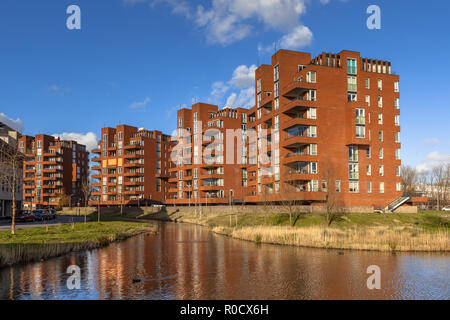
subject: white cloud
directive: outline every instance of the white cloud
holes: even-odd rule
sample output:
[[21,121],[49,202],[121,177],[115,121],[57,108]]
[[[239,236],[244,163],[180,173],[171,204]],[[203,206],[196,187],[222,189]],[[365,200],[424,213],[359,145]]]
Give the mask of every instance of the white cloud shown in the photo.
[[22,121],[19,118],[15,120],[10,118],[5,114],[4,113],[0,113],[0,121],[13,129],[21,133],[23,132],[24,128]]
[[439,140],[435,138],[431,138],[427,139],[423,139],[420,143],[426,146],[435,146],[440,144]]
[[440,164],[445,163],[450,163],[450,154],[441,154],[437,151],[436,151],[429,153],[426,157],[416,168],[419,172],[425,172],[430,170],[434,167]]
[[131,104],[129,106],[130,109],[139,110],[144,110],[147,104],[151,101],[149,97],[148,96],[142,101],[134,102]]
[[232,83],[239,88],[246,88],[254,85],[255,77],[255,70],[257,69],[256,65],[251,65],[253,66],[248,67],[245,65],[240,65],[234,70],[232,78]]
[[64,87],[60,85],[58,85],[54,84],[47,87],[48,91],[49,91],[60,96],[64,96],[67,93],[71,92],[71,89],[69,88]]
[[245,38],[251,34],[255,26],[255,21],[262,23],[267,28],[284,31],[290,30],[299,24],[299,19],[301,15],[305,13],[305,1],[303,0],[213,0],[211,5],[208,9],[202,5],[198,5],[195,21],[198,26],[205,28],[207,39],[210,43],[217,43],[223,45],[227,45]]
[[298,26],[292,30],[292,31],[281,38],[280,43],[281,47],[287,49],[298,49],[307,45],[311,43],[313,38],[313,34],[309,28],[305,26]]
[[224,104],[230,107],[244,107],[248,108],[254,106],[254,86],[256,65],[247,66],[245,65],[240,65],[234,70],[230,80],[226,81],[217,81],[212,84],[212,89],[208,102],[220,105]]
[[198,4],[196,7],[187,1],[165,0],[123,0],[125,5],[133,5],[141,3],[147,3],[152,7],[160,3],[165,3],[172,7],[173,13],[182,15],[192,22],[198,27],[206,32],[206,38],[209,43],[218,44],[225,46],[248,37],[254,30],[258,30],[261,24],[266,28],[286,32],[292,32],[296,27],[301,26],[300,17],[306,13],[306,4],[310,0],[213,0],[206,4]]
[[77,142],[86,146],[87,151],[90,151],[97,148],[98,145],[97,138],[96,134],[92,132],[89,132],[85,134],[70,132],[72,133],[65,132],[64,133],[58,134],[53,134],[52,136],[60,138],[62,140],[72,140]]

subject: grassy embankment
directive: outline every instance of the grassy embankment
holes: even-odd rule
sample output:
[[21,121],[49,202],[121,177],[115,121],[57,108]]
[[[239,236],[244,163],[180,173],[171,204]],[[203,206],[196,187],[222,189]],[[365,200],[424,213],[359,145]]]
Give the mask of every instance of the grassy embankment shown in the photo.
[[4,231],[0,232],[0,267],[10,264],[31,262],[61,255],[74,251],[97,248],[108,245],[110,242],[121,241],[133,236],[143,233],[154,231],[153,225],[144,223],[117,221],[108,221],[106,222],[96,222],[80,223],[64,225],[59,225],[46,228],[37,228],[16,230],[16,235],[12,236],[9,231]]
[[220,214],[210,213],[202,215],[180,211],[172,214],[169,207],[168,211],[170,219],[207,226],[214,232],[228,235],[234,238],[252,241],[260,243],[266,243],[324,248],[347,249],[387,251],[450,251],[450,214],[443,212],[423,212],[414,214],[392,213],[350,213],[341,215],[327,228],[324,214],[301,214],[293,226],[289,225],[289,214],[252,213],[232,215],[224,213]]

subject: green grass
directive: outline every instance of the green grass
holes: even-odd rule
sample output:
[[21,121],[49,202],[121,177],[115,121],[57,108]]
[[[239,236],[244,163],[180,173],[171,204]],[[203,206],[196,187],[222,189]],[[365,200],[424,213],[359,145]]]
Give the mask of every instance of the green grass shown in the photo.
[[151,225],[134,222],[129,222],[111,221],[109,222],[101,222],[75,223],[73,230],[71,224],[60,225],[48,227],[48,231],[43,227],[16,230],[16,235],[11,235],[10,231],[4,231],[0,232],[0,244],[10,244],[14,243],[27,244],[69,243],[84,242],[101,242],[107,240],[114,239],[114,240],[135,235],[143,232],[152,230]]
[[124,240],[128,238],[142,233],[154,231],[155,230],[152,225],[144,223],[116,221],[98,222],[80,223],[48,227],[48,229],[44,227],[16,230],[16,235],[11,235],[10,231],[4,231],[0,232],[0,267],[18,263],[26,263],[58,256],[75,251],[99,248],[107,245],[112,242]]

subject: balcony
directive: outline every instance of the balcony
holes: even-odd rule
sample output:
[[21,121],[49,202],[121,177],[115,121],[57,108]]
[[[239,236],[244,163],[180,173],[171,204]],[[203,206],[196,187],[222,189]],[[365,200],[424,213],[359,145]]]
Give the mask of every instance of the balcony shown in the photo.
[[301,97],[297,98],[295,98],[285,104],[284,103],[283,109],[282,107],[284,113],[294,112],[292,111],[300,108],[315,107],[317,102]]
[[127,186],[137,186],[145,184],[143,183],[145,182],[137,181],[125,181],[123,184]]
[[144,165],[144,163],[142,163],[134,161],[124,162],[124,167],[132,168],[133,167],[143,167]]
[[143,172],[139,172],[133,171],[135,172],[126,172],[125,171],[124,176],[130,177],[131,176],[143,176],[144,174]]
[[223,185],[219,185],[216,183],[208,183],[201,185],[199,189],[205,191],[213,191],[220,190],[224,188]]
[[311,119],[304,117],[293,117],[283,123],[282,124],[282,129],[286,130],[293,127],[302,125],[307,126],[311,125],[315,125],[317,124],[317,120],[315,119]]
[[284,87],[280,89],[280,94],[286,97],[296,97],[302,95],[303,95],[308,91],[312,89],[316,89],[318,84],[314,83],[310,83],[305,81],[301,81],[298,79],[294,79],[293,81]]
[[139,158],[143,158],[144,156],[143,154],[135,153],[126,153],[124,156],[124,158],[130,159]]
[[295,152],[287,154],[283,160],[283,163],[287,164],[288,163],[294,163],[302,161],[310,162],[315,161],[317,161],[317,154],[312,154],[306,151],[304,152]]
[[282,143],[283,147],[300,147],[305,144],[314,143],[316,138],[316,135],[311,131],[310,131],[309,127],[294,127],[289,130],[285,139]]
[[124,149],[130,150],[137,149],[135,150],[142,149],[144,147],[143,144],[131,143],[126,145],[125,144]]

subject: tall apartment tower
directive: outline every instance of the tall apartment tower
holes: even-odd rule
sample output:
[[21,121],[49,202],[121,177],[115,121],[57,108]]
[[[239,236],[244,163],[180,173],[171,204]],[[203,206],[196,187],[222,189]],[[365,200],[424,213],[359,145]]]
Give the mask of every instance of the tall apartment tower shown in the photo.
[[24,188],[23,201],[25,209],[31,209],[47,207],[55,207],[73,205],[84,205],[84,197],[82,191],[82,182],[88,179],[89,163],[89,152],[86,151],[86,146],[73,141],[65,141],[55,137],[46,135],[36,135],[35,137],[29,136],[22,136],[19,140],[19,150],[27,156],[24,165]]
[[[170,170],[173,175],[169,180],[170,186],[168,204],[185,205],[207,205],[236,203],[243,202],[247,192],[247,177],[248,157],[246,144],[238,143],[241,131],[246,132],[248,119],[247,114],[249,110],[242,108],[224,108],[219,111],[218,106],[204,103],[195,103],[190,110],[186,108],[177,111],[177,135],[174,139],[177,143],[172,152],[173,165]],[[236,137],[227,139],[227,134],[232,135],[236,133]]]
[[146,205],[152,202],[162,203],[166,201],[169,163],[170,136],[164,134],[159,131],[149,131],[145,129],[126,125],[120,125],[115,128],[102,128],[100,141],[97,149],[91,152],[98,155],[91,161],[99,163],[91,169],[98,171],[92,175],[94,191],[90,200],[90,205]]
[[[374,59],[362,58],[358,52],[342,51],[336,54],[323,53],[312,59],[309,53],[280,50],[272,56],[272,65],[261,65],[255,72],[255,106],[248,115],[256,120],[248,125],[259,132],[269,128],[267,154],[272,158],[269,165],[255,164],[248,169],[253,181],[249,184],[251,195],[246,198],[246,202],[280,201],[289,190],[296,192],[297,198],[307,204],[318,204],[326,202],[328,187],[339,197],[340,205],[353,206],[367,205],[382,208],[401,196],[400,169],[399,76],[392,73],[390,62]],[[250,150],[256,149],[250,145]]]
[[[4,123],[0,122],[0,149],[7,149],[12,148],[13,150],[17,150],[18,144],[18,140],[21,136],[20,132],[15,130]],[[4,181],[0,176],[0,217],[8,216],[12,215],[13,194],[12,193],[11,184]],[[21,204],[23,196],[23,187],[20,183],[17,187],[15,196],[16,202],[16,208],[21,208]],[[0,163],[2,163],[1,154],[0,155]],[[19,174],[22,174],[22,170],[19,170]],[[3,168],[8,170],[10,168]],[[12,180],[8,179],[10,181]]]

